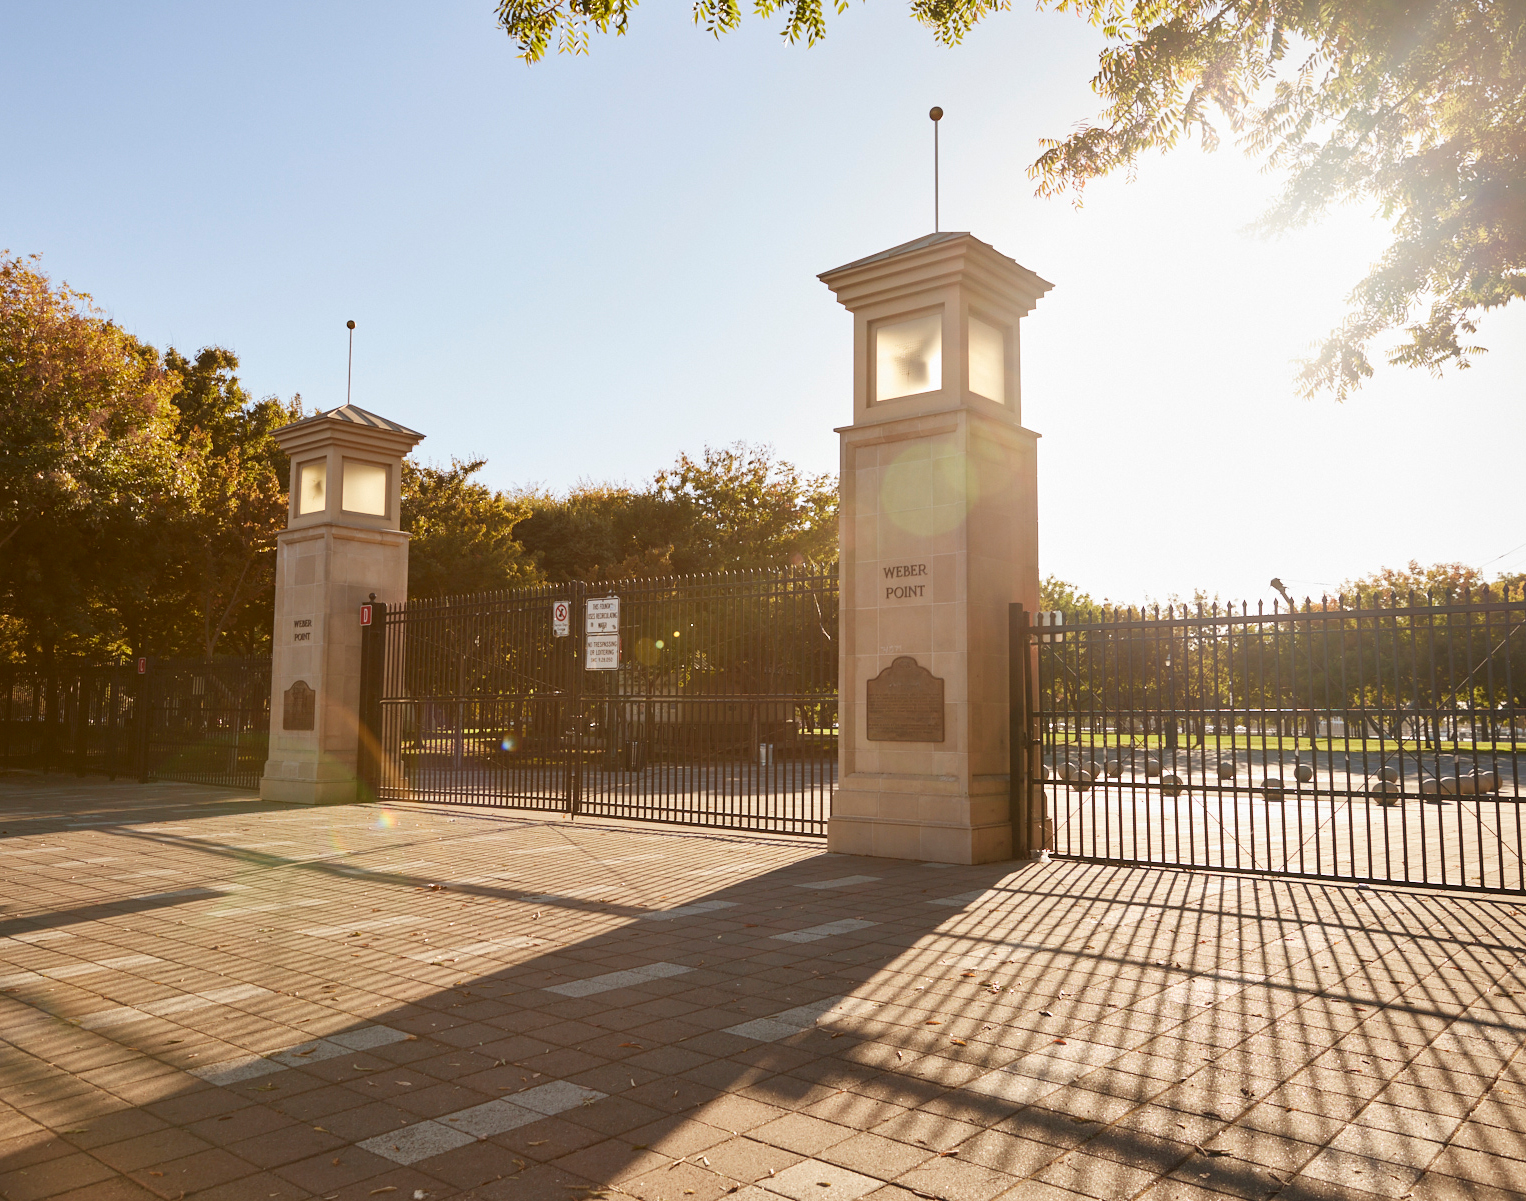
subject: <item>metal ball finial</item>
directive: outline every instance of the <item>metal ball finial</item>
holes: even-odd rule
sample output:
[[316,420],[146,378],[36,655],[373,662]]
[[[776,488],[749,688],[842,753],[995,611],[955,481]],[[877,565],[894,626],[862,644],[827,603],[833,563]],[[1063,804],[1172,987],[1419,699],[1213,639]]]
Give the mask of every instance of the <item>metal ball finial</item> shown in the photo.
[[347,329],[352,330],[356,329],[356,324],[354,320],[347,320],[346,325]]
[[929,110],[929,116],[932,121],[936,122],[940,121],[944,114],[941,107],[935,106]]

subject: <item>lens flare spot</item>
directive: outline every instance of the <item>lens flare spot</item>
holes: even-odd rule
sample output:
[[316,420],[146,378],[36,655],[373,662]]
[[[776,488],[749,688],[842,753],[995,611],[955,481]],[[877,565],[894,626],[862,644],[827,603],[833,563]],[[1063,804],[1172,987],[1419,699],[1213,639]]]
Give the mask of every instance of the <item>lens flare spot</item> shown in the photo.
[[501,739],[501,749],[506,752],[511,752],[516,749],[518,740],[516,736],[512,735],[508,735]]
[[664,640],[659,639],[654,642],[655,649],[663,649],[664,645]]
[[633,657],[641,664],[648,667],[655,666],[659,658],[658,651],[663,644],[659,641],[655,641],[648,637],[639,639],[634,648]]
[[982,478],[978,471],[967,469],[967,462],[977,456],[945,453],[952,443],[943,439],[943,444],[934,446],[932,455],[925,449],[903,451],[882,469],[880,504],[882,516],[901,531],[921,538],[950,532],[960,526],[982,495]]

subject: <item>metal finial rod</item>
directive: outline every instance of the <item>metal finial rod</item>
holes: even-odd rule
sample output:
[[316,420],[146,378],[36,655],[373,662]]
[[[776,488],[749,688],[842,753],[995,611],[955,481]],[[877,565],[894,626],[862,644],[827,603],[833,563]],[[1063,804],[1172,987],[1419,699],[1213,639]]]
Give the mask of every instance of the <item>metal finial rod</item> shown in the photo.
[[939,123],[943,115],[941,107],[935,106],[929,110],[929,116],[934,124],[934,191],[935,233],[940,231],[939,209]]
[[349,346],[347,366],[347,383],[346,404],[350,405],[353,370],[353,336],[356,325],[355,320],[348,320],[346,324],[349,332]]

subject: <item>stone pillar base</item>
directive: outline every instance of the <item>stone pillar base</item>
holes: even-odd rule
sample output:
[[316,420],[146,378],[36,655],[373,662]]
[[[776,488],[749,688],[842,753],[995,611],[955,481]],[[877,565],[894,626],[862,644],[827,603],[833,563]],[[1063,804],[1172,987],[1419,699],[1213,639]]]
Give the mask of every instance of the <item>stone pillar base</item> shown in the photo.
[[280,803],[310,805],[353,804],[358,800],[358,790],[356,781],[331,780],[323,781],[288,779],[267,776],[261,779],[259,792],[261,800]]
[[833,853],[966,865],[1005,861],[1012,858],[1010,823],[973,828],[956,824],[943,825],[890,819],[834,817],[828,823],[828,850]]
[[984,788],[978,793],[962,792],[954,782],[867,775],[847,778],[834,790],[828,828],[828,850],[837,853],[966,865],[1010,860],[1013,856],[1013,840],[1005,779],[982,781]]

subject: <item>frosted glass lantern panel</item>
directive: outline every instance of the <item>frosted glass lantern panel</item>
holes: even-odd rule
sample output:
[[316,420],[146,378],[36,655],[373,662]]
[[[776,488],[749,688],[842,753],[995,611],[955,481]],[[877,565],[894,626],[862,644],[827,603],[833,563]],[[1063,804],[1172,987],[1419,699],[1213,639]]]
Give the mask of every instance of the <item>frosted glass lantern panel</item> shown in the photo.
[[939,389],[942,385],[941,349],[942,315],[932,315],[880,326],[876,330],[875,342],[876,360],[876,401],[884,401]]
[[343,483],[343,508],[346,512],[382,516],[386,516],[387,484],[387,468],[380,465],[346,460],[344,464]]
[[324,511],[326,507],[326,461],[321,460],[300,465],[299,501],[298,514],[303,515]]
[[972,392],[999,403],[1005,403],[1005,340],[1003,331],[971,316],[969,323],[969,387]]

